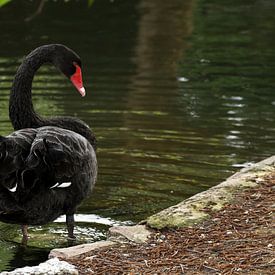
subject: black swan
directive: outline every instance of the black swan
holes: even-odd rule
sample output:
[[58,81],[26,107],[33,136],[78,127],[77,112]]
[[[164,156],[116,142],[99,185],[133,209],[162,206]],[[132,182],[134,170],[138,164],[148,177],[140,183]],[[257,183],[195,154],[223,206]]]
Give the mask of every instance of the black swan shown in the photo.
[[21,224],[23,236],[22,242],[26,243],[28,238],[27,231],[27,225],[42,225],[50,222],[65,213],[69,239],[74,239],[74,215],[76,208],[84,198],[88,196],[94,186],[97,175],[97,162],[95,153],[96,141],[95,137],[88,126],[80,120],[73,117],[65,117],[43,118],[35,113],[32,103],[31,94],[32,81],[35,73],[42,64],[48,62],[53,64],[70,79],[81,95],[85,96],[85,90],[82,83],[81,64],[80,58],[71,49],[59,44],[52,44],[39,47],[33,51],[24,59],[15,76],[10,97],[10,119],[16,131],[5,137],[0,136],[0,221],[8,223]]

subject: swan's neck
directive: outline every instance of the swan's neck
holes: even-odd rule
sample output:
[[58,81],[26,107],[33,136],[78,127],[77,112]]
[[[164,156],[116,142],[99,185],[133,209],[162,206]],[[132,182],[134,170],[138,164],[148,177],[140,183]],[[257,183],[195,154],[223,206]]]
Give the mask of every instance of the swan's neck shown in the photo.
[[75,118],[65,117],[55,117],[48,119],[43,118],[36,113],[33,107],[32,100],[32,83],[34,75],[41,65],[47,62],[52,63],[56,66],[56,58],[55,45],[47,45],[38,48],[29,54],[25,59],[19,68],[15,76],[12,87],[10,97],[9,113],[11,121],[15,130],[27,128],[36,128],[44,126],[56,126],[76,132],[88,139],[95,149],[96,140],[93,134],[87,125],[82,121]]
[[11,121],[15,130],[32,127],[33,128],[39,127],[44,125],[45,120],[38,115],[34,110],[32,102],[32,83],[35,73],[43,63],[51,62],[53,54],[49,48],[44,47],[40,47],[37,51],[34,51],[26,57],[16,73],[13,83],[10,96],[9,113]]

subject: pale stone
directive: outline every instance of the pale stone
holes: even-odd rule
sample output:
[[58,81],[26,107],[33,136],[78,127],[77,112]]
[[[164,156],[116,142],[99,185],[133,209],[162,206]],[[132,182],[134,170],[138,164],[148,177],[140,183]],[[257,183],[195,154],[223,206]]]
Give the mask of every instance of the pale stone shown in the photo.
[[274,164],[275,166],[275,156],[271,157],[242,170],[230,177],[225,181],[203,192],[197,194],[189,198],[178,204],[168,208],[156,214],[151,216],[147,219],[147,223],[150,227],[159,229],[166,228],[176,228],[193,225],[207,219],[210,215],[203,209],[208,209],[212,211],[218,211],[226,204],[230,203],[234,198],[236,193],[245,188],[257,186],[257,182],[265,176],[275,171]]
[[150,231],[146,229],[145,225],[137,225],[133,226],[115,226],[110,228],[108,234],[108,239],[113,241],[120,242],[129,242],[129,241],[137,243],[143,243],[147,241],[151,233]]
[[115,243],[111,241],[100,241],[93,243],[83,244],[75,246],[65,248],[55,249],[51,250],[50,255],[49,253],[49,258],[57,257],[58,258],[67,259],[78,256],[96,249],[98,249],[115,245],[117,243]]
[[59,259],[55,258],[54,258],[40,264],[37,266],[33,266],[31,267],[27,266],[22,268],[18,268],[12,271],[8,272],[1,272],[0,274],[3,275],[52,275],[50,274],[59,275],[63,274],[72,275],[78,275],[78,271],[75,266],[72,265],[64,261],[60,261]]

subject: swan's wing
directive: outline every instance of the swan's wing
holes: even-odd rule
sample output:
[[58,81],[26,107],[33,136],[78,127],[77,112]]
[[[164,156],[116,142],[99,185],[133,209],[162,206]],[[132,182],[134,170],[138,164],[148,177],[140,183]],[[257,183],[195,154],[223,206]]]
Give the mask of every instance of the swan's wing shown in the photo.
[[43,175],[44,179],[49,188],[53,188],[57,187],[64,188],[71,186],[71,179],[76,175],[83,172],[84,166],[92,161],[91,152],[94,154],[93,148],[85,138],[71,131],[55,127],[42,127],[38,128],[38,132],[31,148],[30,153],[26,161],[26,169],[34,170],[39,175]]
[[33,140],[36,134],[36,129],[25,129],[23,130],[17,131],[6,137],[0,137],[0,184],[12,193],[15,193],[17,190],[21,172],[25,167],[25,159],[28,154]]
[[21,147],[17,145],[14,139],[6,137],[1,137],[0,142],[0,175],[2,176],[10,174],[21,168],[24,164],[23,165],[24,160],[22,159],[22,155],[24,151]]

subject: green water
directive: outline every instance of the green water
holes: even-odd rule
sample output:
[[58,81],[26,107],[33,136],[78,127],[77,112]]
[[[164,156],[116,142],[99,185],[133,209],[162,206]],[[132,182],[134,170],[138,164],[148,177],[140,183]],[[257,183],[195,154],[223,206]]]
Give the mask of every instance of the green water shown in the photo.
[[[93,194],[79,209],[79,221],[76,231],[79,242],[103,239],[109,225],[139,221],[156,212],[220,182],[242,167],[258,161],[275,153],[275,35],[275,4],[273,0],[196,0],[171,0],[167,1],[151,0],[130,1],[126,0],[96,0],[89,9],[86,1],[47,1],[41,13],[28,22],[24,20],[36,12],[38,1],[14,1],[0,9],[0,133],[4,135],[13,131],[8,116],[8,98],[13,75],[23,56],[36,46],[49,43],[63,43],[72,48],[81,56],[87,97],[81,98],[68,81],[53,68],[46,66],[40,69],[33,84],[34,102],[36,110],[45,116],[53,115],[74,115],[86,121],[94,130],[98,139],[99,178]],[[46,259],[49,248],[67,246],[65,238],[66,230],[61,220],[48,226],[31,228],[31,239],[29,248],[20,247],[20,231],[17,226],[0,224],[0,270],[9,270],[19,266],[35,264]]]

